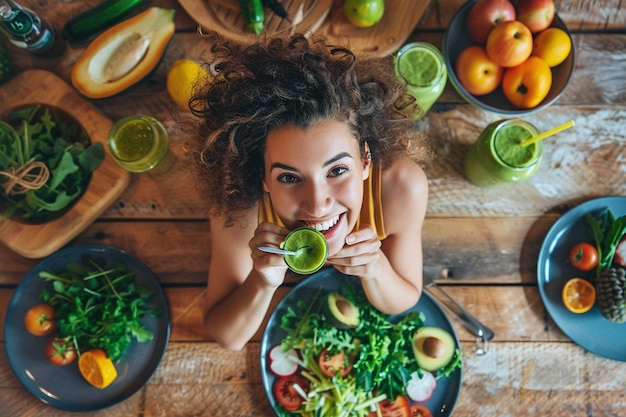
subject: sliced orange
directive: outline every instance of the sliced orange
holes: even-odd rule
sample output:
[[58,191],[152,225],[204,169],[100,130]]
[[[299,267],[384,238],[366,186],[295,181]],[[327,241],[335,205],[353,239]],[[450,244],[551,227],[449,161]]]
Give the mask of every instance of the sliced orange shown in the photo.
[[596,296],[596,291],[594,286],[588,281],[582,278],[572,278],[565,283],[562,290],[562,300],[566,308],[570,311],[577,314],[585,313],[591,309],[595,302]]
[[114,381],[117,376],[117,372],[113,363],[104,350],[100,349],[93,349],[82,353],[79,359],[78,365],[81,374],[84,378],[87,381],[96,388],[103,389],[110,385]]

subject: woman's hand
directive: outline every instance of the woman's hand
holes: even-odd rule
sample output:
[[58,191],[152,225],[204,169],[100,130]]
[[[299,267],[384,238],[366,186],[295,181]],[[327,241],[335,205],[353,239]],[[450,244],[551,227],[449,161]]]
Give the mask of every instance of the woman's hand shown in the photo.
[[381,242],[378,238],[375,231],[371,226],[368,225],[359,230],[351,233],[346,237],[346,243],[342,249],[335,255],[328,258],[328,262],[333,265],[336,269],[345,274],[357,276],[364,279],[376,278],[379,274],[379,265],[377,261],[381,255]]
[[277,247],[284,241],[285,237],[289,231],[274,224],[267,222],[263,222],[256,229],[253,237],[249,243],[252,253],[253,267],[257,272],[269,286],[277,287],[283,283],[286,272],[288,268],[282,255],[264,252],[258,249],[258,246],[268,246]]

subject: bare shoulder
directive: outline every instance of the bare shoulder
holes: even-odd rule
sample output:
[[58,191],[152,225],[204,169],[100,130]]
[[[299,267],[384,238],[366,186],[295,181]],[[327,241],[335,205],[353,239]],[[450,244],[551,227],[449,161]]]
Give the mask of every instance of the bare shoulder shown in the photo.
[[393,234],[409,225],[409,219],[416,219],[416,224],[420,229],[425,215],[428,201],[428,181],[424,170],[416,163],[408,157],[403,157],[395,160],[383,169],[382,176],[382,203],[386,229],[388,234]]

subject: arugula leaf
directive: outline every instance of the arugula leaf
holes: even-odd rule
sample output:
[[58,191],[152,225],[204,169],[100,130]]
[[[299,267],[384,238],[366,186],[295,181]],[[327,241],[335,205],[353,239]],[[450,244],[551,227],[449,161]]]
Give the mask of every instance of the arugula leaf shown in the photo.
[[71,338],[79,352],[95,348],[104,349],[112,361],[119,361],[133,340],[142,343],[153,340],[153,333],[141,323],[141,318],[147,315],[158,316],[161,312],[149,309],[147,301],[153,292],[135,284],[134,273],[122,264],[117,264],[111,268],[105,268],[103,260],[94,259],[89,256],[83,256],[80,262],[69,262],[63,271],[57,272],[46,270],[40,272],[39,277],[52,283],[51,288],[45,288],[40,297],[54,308],[57,326],[62,337]]
[[28,163],[39,161],[44,163],[50,170],[50,178],[43,187],[22,194],[8,195],[1,186],[8,181],[6,176],[0,174],[0,196],[2,211],[0,219],[20,215],[23,219],[40,222],[45,220],[67,208],[82,195],[88,184],[92,174],[104,160],[104,148],[101,142],[90,145],[88,135],[79,125],[65,121],[60,115],[38,105],[17,109],[8,115],[8,123],[0,121],[0,171],[16,170]]

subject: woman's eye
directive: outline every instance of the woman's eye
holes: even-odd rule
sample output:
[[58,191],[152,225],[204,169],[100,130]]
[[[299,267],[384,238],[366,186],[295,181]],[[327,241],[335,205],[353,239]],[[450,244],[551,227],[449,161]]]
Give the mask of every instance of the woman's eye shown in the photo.
[[333,167],[330,171],[330,176],[337,177],[335,176],[339,176],[343,174],[349,170],[347,167],[343,166],[335,166],[337,167]]
[[277,177],[278,181],[282,183],[290,184],[298,182],[298,177],[292,174],[282,174]]

